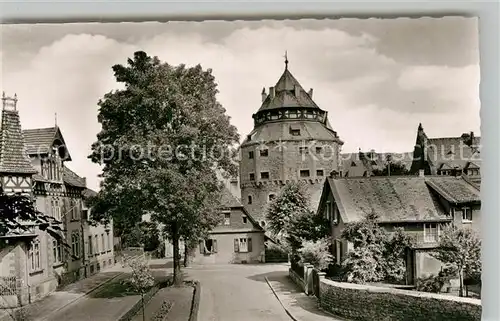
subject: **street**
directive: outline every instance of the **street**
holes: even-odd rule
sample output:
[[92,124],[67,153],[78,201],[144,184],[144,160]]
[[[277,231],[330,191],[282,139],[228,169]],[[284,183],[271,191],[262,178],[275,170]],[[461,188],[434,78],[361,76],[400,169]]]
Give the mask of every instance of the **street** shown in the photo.
[[286,313],[263,278],[288,271],[288,267],[283,264],[262,264],[260,265],[230,265],[196,266],[185,270],[189,277],[200,281],[202,285],[199,316],[199,321],[250,321],[259,320],[290,321],[291,319]]

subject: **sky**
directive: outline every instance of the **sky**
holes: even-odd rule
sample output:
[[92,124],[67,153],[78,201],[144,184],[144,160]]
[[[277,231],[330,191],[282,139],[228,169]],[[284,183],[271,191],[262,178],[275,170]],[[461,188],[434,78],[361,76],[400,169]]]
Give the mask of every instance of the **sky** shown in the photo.
[[322,20],[169,22],[165,23],[114,23],[1,25],[0,70],[1,74],[0,87],[8,95],[18,94],[18,107],[23,129],[50,127],[57,121],[73,159],[67,166],[86,178],[90,188],[98,190],[100,167],[86,159],[101,127],[97,121],[98,101],[106,93],[121,86],[116,83],[111,67],[116,64],[125,64],[135,51],[141,50],[170,64],[200,65],[212,69],[220,92],[218,97],[243,139],[253,128],[252,114],[261,106],[261,90],[275,85],[284,70],[284,54],[287,50],[290,71],[306,90],[313,88],[313,99],[328,115],[333,128],[344,142],[343,153],[374,149],[380,152],[400,152],[411,151],[415,142],[417,126],[420,122],[429,137],[453,137],[471,131],[480,136],[479,65],[477,18],[445,17],[446,18],[354,19]]

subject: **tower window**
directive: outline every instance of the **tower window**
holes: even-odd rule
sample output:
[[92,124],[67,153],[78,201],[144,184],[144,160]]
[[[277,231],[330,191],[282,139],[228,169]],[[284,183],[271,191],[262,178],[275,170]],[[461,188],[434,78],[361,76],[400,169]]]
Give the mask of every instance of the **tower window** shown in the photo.
[[254,152],[253,151],[249,151],[248,156],[249,159],[253,159],[254,157]]
[[300,177],[309,177],[310,175],[310,171],[308,170],[300,170]]
[[268,155],[268,149],[263,149],[261,150],[260,151],[260,156],[263,157],[267,157]]
[[252,204],[252,197],[250,194],[248,197],[248,204]]
[[274,194],[269,194],[268,199],[269,203],[270,202],[274,200],[276,195]]
[[254,181],[255,179],[255,174],[254,173],[250,173],[249,176],[250,181]]
[[261,179],[269,179],[269,172],[261,172]]
[[292,136],[300,136],[300,129],[290,129],[290,132]]
[[323,150],[324,149],[320,146],[316,147],[316,152],[317,154],[321,154]]
[[316,176],[321,177],[325,176],[324,175],[324,171],[322,170],[316,170]]
[[309,152],[309,151],[308,147],[299,147],[299,150],[300,154],[308,154]]
[[247,217],[246,216],[242,216],[243,223],[246,224],[247,222]]

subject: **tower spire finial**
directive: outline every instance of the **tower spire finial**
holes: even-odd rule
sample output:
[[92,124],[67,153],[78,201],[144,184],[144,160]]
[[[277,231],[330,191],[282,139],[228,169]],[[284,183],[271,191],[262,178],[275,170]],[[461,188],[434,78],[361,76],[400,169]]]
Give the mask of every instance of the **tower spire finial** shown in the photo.
[[57,113],[56,111],[54,115],[55,117],[55,127],[57,127]]
[[285,51],[285,56],[284,54],[285,60],[285,68],[287,71],[288,67],[288,61],[289,63],[287,56],[287,51]]

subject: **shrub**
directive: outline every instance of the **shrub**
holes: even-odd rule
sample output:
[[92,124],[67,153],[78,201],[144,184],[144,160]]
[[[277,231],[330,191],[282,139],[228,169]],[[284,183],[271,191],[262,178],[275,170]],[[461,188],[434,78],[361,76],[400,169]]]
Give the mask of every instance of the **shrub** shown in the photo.
[[329,247],[330,243],[328,239],[324,238],[317,241],[302,241],[302,247],[298,250],[301,261],[304,263],[306,262],[312,264],[315,268],[319,270],[323,270],[327,268],[333,260],[333,256],[329,253]]
[[151,321],[163,321],[167,320],[167,316],[173,305],[173,304],[171,301],[165,300],[162,304],[161,306],[150,320]]

